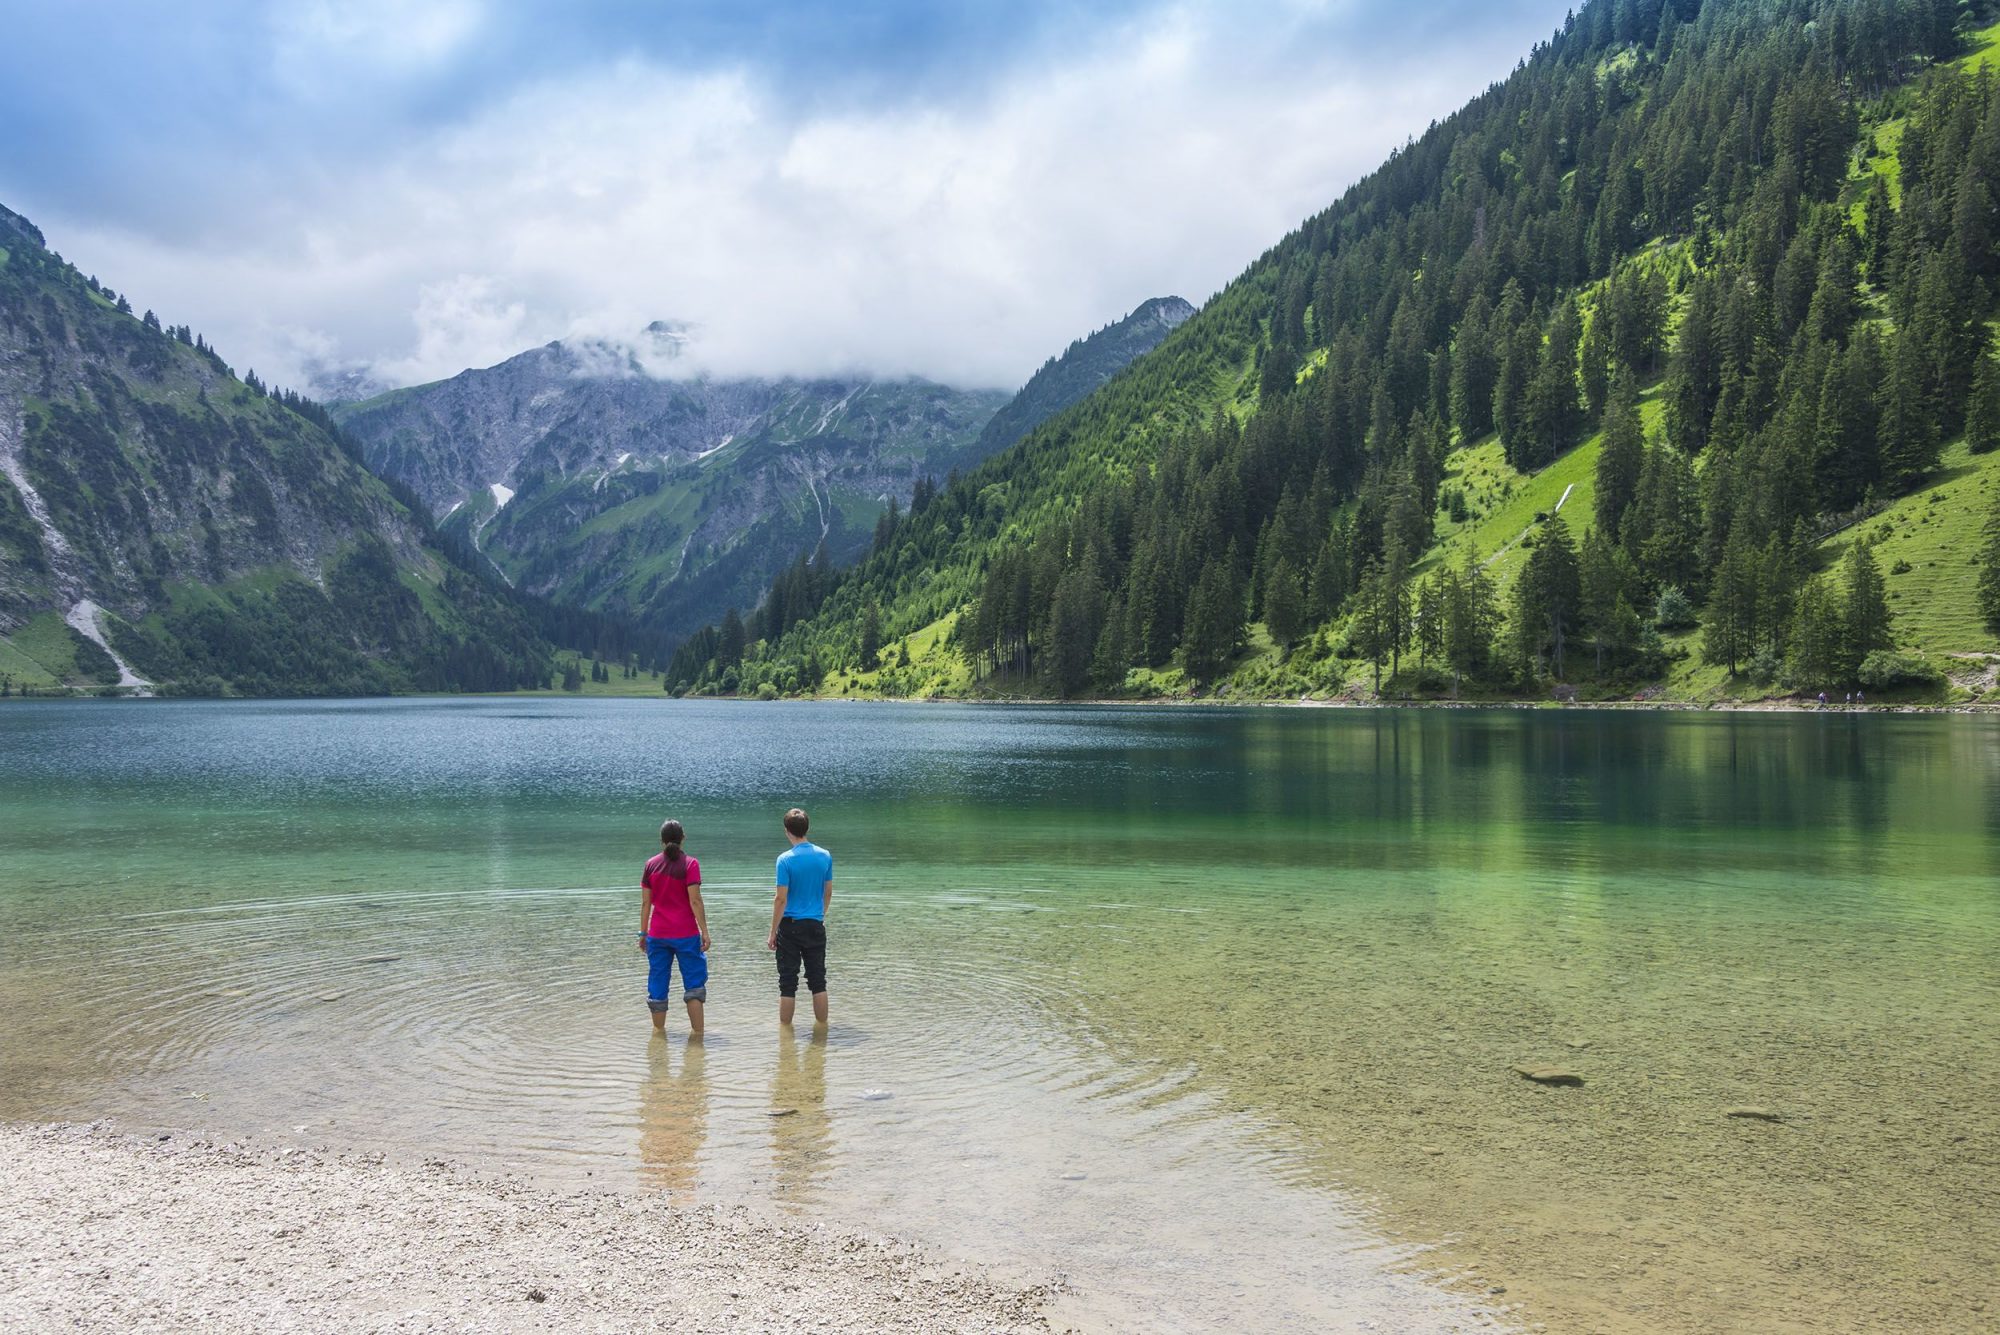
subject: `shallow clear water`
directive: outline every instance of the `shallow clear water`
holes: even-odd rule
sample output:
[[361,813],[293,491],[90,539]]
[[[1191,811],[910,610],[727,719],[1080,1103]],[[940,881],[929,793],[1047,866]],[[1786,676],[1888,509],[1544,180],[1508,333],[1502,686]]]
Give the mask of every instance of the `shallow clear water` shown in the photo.
[[[455,1156],[908,1234],[1004,1267],[1071,1274],[1081,1319],[1172,1328],[1316,1323],[1331,1329],[1450,1329],[1478,1322],[1473,1293],[1559,1328],[1838,1329],[1977,1325],[2000,1299],[1994,1290],[2000,975],[2000,729],[1983,719],[1594,713],[1048,709],[501,700],[286,704],[48,704],[0,711],[0,1116],[87,1116]],[[706,874],[714,948],[708,1044],[648,1040],[634,881],[663,815],[683,819]],[[823,1040],[779,1040],[765,933],[778,813],[799,801],[839,861],[830,950],[835,1022]],[[1584,1086],[1542,1089],[1511,1072],[1514,1063],[1566,1065]],[[1782,1122],[1724,1117],[1733,1105],[1769,1106]]]

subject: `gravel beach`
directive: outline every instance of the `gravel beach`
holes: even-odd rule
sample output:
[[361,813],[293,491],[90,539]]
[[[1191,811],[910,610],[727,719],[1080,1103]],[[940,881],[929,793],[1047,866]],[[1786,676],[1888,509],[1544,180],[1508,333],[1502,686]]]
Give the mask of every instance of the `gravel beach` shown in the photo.
[[766,1219],[740,1209],[683,1208],[646,1193],[564,1192],[432,1161],[408,1165],[322,1151],[219,1146],[185,1136],[143,1141],[102,1126],[0,1126],[0,1329],[280,1331],[641,1330],[1004,1332],[1049,1330],[1043,1311],[1050,1289],[1009,1287],[908,1246]]

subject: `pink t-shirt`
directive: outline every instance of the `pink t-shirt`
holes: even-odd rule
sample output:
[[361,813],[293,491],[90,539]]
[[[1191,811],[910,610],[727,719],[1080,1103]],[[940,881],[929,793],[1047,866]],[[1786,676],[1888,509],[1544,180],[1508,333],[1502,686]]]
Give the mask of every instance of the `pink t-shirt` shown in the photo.
[[700,936],[700,931],[691,907],[688,892],[690,886],[699,886],[701,879],[698,861],[692,857],[684,857],[678,867],[669,867],[663,853],[653,857],[646,865],[642,878],[642,886],[650,886],[653,892],[652,914],[648,927],[649,937],[665,939],[682,939]]

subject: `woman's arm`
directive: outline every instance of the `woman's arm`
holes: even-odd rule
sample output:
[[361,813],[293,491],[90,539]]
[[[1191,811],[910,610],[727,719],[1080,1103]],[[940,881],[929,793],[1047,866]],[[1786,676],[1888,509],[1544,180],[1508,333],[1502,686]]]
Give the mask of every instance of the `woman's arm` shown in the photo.
[[643,954],[646,949],[645,938],[649,929],[652,910],[653,892],[649,879],[642,875],[642,911],[639,947]]
[[706,952],[710,947],[710,937],[706,923],[705,908],[700,891],[700,882],[694,882],[687,887],[691,909],[697,923],[702,950]]

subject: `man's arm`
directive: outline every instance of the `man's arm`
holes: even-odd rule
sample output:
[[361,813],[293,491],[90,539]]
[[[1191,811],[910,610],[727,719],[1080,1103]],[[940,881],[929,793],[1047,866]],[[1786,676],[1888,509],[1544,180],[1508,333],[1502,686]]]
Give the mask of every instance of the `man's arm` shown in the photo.
[[788,887],[783,883],[778,883],[775,888],[774,901],[769,935],[767,941],[767,949],[775,951],[776,947],[778,930],[788,900]]
[[823,892],[822,913],[823,917],[830,912],[830,908],[833,895],[834,882],[829,878],[823,885]]

